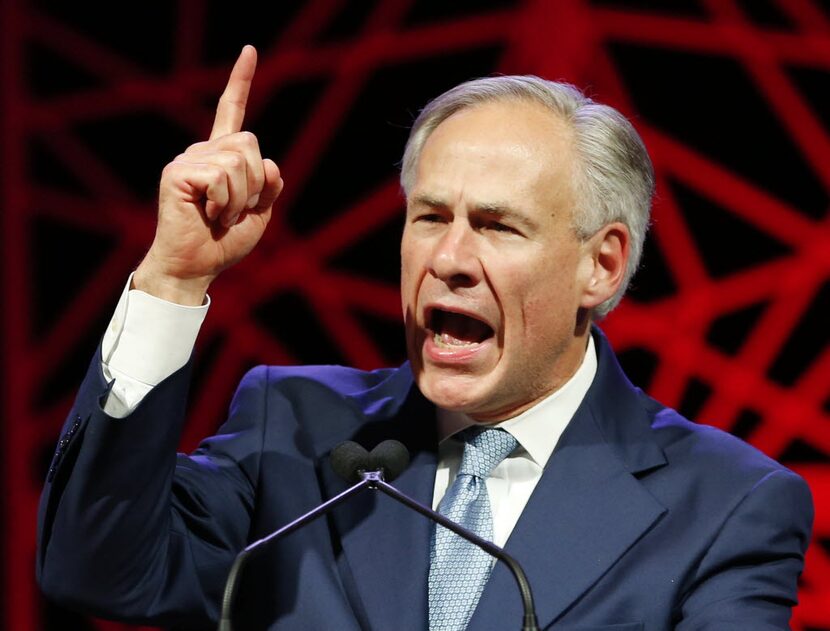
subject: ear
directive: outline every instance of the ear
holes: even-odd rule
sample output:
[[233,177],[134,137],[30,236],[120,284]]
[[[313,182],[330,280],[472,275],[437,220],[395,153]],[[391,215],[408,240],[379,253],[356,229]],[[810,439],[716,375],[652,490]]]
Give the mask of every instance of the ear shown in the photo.
[[583,243],[583,266],[584,274],[580,307],[592,309],[613,296],[619,288],[623,280],[630,251],[630,234],[627,227],[622,222],[615,222],[606,225]]

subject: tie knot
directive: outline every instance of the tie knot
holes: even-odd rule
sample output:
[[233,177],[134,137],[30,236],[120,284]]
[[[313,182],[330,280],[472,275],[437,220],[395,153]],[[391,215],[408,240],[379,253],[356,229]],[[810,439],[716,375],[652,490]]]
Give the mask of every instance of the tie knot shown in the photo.
[[518,441],[509,433],[502,429],[474,427],[462,432],[461,437],[465,440],[465,444],[459,474],[466,474],[486,479],[497,465],[509,455],[518,446]]

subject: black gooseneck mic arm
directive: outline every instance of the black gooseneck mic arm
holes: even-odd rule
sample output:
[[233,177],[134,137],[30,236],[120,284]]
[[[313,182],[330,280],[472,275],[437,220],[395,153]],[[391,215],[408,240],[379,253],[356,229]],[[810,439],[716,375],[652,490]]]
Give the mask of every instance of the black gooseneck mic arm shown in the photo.
[[408,466],[409,456],[405,447],[397,441],[388,440],[380,444],[369,453],[362,446],[349,441],[338,446],[332,452],[332,466],[338,474],[350,481],[359,480],[353,486],[269,535],[249,545],[236,556],[228,576],[223,595],[219,631],[232,631],[231,612],[241,572],[246,562],[270,543],[287,535],[326,513],[366,488],[379,491],[452,531],[507,565],[517,582],[524,609],[522,631],[539,631],[531,589],[526,576],[519,563],[501,548],[457,524],[434,510],[417,502],[386,482],[385,477],[392,481]]
[[376,470],[363,473],[364,479],[370,483],[369,488],[378,490],[447,528],[480,548],[497,559],[505,563],[513,575],[518,585],[524,609],[522,631],[535,631],[539,630],[532,593],[529,582],[520,564],[500,547],[482,538],[447,518],[443,515],[417,502],[383,480],[383,476]]
[[[370,453],[359,444],[349,441],[339,444],[332,450],[331,459],[332,466],[338,475],[356,484],[310,511],[263,538],[250,544],[237,554],[227,577],[223,594],[218,631],[232,631],[232,611],[242,570],[249,559],[256,555],[271,543],[284,537],[323,515],[363,490],[371,487],[372,481],[363,475],[364,471],[372,469],[382,478],[383,474],[392,481],[405,469],[409,462],[409,457],[405,447],[397,441],[386,441],[380,444]],[[394,446],[389,447],[394,442],[401,447]]]
[[364,489],[370,486],[369,480],[364,479],[316,508],[261,539],[250,544],[237,555],[232,565],[227,578],[223,595],[221,614],[218,629],[220,631],[232,631],[231,615],[233,603],[235,599],[240,575],[245,564],[268,544],[287,535],[328,512],[335,507]]

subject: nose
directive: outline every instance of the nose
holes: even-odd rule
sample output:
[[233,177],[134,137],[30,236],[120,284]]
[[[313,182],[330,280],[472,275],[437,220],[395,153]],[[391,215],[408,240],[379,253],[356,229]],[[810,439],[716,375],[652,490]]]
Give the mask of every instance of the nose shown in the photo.
[[476,242],[475,235],[470,227],[463,222],[456,220],[451,223],[449,228],[435,244],[430,263],[430,273],[451,287],[473,287],[481,281],[483,273]]

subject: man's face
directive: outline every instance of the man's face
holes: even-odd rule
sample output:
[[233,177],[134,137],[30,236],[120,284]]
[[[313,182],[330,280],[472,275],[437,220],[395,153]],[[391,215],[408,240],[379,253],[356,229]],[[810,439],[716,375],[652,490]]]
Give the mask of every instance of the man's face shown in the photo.
[[517,415],[560,387],[577,369],[584,351],[586,328],[584,290],[591,281],[592,259],[588,245],[581,242],[572,229],[574,156],[569,127],[537,104],[514,101],[486,104],[462,110],[440,124],[425,143],[416,168],[414,184],[408,196],[406,221],[402,242],[402,296],[408,352],[417,384],[426,397],[443,408],[465,412],[480,421],[493,422]]

